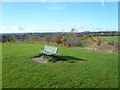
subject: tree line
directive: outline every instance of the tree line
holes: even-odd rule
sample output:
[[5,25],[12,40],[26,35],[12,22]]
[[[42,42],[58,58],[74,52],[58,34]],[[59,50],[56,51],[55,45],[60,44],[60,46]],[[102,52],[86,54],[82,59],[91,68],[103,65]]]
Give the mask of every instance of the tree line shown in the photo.
[[2,42],[5,43],[13,43],[17,42],[32,43],[39,43],[50,44],[59,45],[63,46],[76,47],[80,45],[80,39],[76,33],[72,32],[71,32],[66,35],[54,34],[50,35],[52,34],[49,34],[43,37],[36,36],[31,34],[26,35],[25,39],[20,39],[15,36],[17,35],[3,35],[2,38]]
[[[70,33],[65,34],[61,34],[57,33],[51,34],[47,33],[49,34],[39,34],[41,35],[37,34],[33,34],[17,35],[2,35],[2,38],[1,36],[0,41],[2,41],[4,43],[15,43],[19,42],[28,43],[36,43],[47,44],[51,44],[65,46],[72,47],[76,47],[80,46],[81,42],[81,40],[83,40],[89,37],[94,36],[101,36],[101,34],[98,34],[98,33],[94,35],[94,32],[92,35],[92,32],[85,32],[80,34],[78,33],[73,32],[74,30],[74,28],[72,28]],[[107,32],[105,33],[108,33],[107,36],[112,36],[111,34]],[[100,31],[99,33],[101,33]],[[116,33],[115,31],[114,33]]]

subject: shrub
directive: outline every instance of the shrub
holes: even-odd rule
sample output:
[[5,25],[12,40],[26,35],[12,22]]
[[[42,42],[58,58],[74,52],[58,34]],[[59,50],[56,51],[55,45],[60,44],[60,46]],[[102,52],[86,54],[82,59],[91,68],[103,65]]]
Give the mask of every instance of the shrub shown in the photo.
[[48,44],[51,42],[51,37],[52,36],[48,35],[44,37],[44,42]]
[[97,45],[101,45],[102,41],[101,43],[101,40],[98,40],[97,43]]
[[69,33],[66,39],[66,42],[67,46],[72,47],[78,47],[80,44],[80,39],[76,34],[72,32],[73,33]]
[[114,45],[114,43],[115,42],[111,41],[107,43],[110,45]]

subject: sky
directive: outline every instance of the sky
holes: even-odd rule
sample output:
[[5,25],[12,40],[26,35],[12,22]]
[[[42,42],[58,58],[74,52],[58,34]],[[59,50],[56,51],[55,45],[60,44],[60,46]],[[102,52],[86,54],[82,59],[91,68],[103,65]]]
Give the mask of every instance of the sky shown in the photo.
[[0,33],[16,33],[35,32],[70,32],[72,28],[75,28],[78,32],[89,31],[114,31],[118,30],[118,3],[116,2],[2,2],[2,28],[0,31]]

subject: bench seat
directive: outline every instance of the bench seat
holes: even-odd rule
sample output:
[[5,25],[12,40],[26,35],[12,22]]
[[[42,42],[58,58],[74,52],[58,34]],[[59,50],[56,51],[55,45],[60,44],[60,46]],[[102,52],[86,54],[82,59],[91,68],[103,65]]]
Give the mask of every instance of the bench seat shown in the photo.
[[45,54],[52,55],[53,53],[45,51],[40,51],[40,52]]
[[39,52],[49,55],[53,55],[57,53],[57,49],[59,49],[57,47],[47,46],[45,46],[44,49],[44,51],[39,51]]

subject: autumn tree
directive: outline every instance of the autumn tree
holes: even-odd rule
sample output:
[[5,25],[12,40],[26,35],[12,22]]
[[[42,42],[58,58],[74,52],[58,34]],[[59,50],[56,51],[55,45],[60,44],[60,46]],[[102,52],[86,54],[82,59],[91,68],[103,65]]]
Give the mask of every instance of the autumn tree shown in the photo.
[[64,36],[62,36],[61,41],[62,45],[64,45],[65,47],[66,43],[66,37]]
[[57,35],[56,40],[57,45],[58,44],[62,44],[61,37],[62,39],[62,35]]

